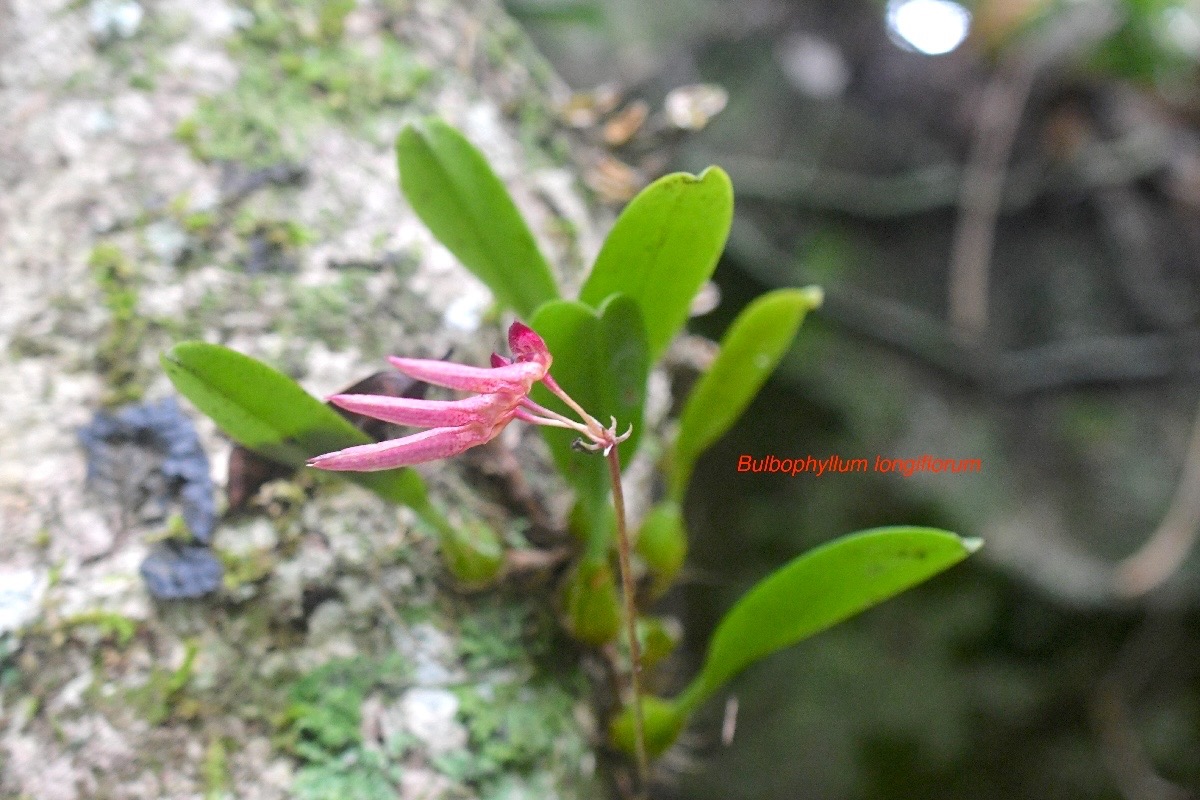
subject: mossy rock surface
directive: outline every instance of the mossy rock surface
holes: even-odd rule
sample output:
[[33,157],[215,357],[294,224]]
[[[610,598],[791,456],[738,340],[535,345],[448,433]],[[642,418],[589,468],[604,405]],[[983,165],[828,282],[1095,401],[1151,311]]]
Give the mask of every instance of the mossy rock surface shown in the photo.
[[[250,513],[220,522],[213,545],[225,568],[225,587],[205,600],[153,602],[137,571],[155,536],[172,531],[171,514],[133,492],[95,492],[76,433],[98,411],[137,397],[156,400],[172,394],[157,355],[187,337],[224,344],[274,364],[321,397],[381,369],[390,352],[482,363],[503,342],[488,292],[435,242],[401,199],[391,142],[407,119],[440,113],[481,148],[509,186],[548,257],[573,283],[598,228],[550,109],[558,83],[510,20],[492,2],[187,2],[180,0],[58,2],[0,5],[0,275],[0,388],[6,397],[0,428],[0,586],[6,590],[0,654],[0,796],[40,798],[596,797],[603,794],[596,764],[590,687],[547,609],[548,587],[465,595],[452,591],[430,537],[408,512],[335,480],[274,481],[263,488]],[[425,471],[439,503],[484,508],[498,529],[517,531],[521,523],[478,493],[464,464],[454,461]],[[189,408],[221,489],[231,444]],[[533,463],[534,487],[552,480],[545,464]]]

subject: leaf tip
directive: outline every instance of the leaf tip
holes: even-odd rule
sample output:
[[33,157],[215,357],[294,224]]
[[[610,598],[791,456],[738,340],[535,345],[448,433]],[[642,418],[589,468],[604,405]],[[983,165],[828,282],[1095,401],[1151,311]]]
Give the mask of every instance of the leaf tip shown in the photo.
[[696,177],[697,180],[703,182],[711,178],[727,184],[732,185],[732,182],[727,172],[719,166],[715,165],[710,165],[701,171]]
[[432,115],[411,120],[403,125],[396,137],[395,148],[397,155],[402,155],[406,151],[418,147],[428,148],[428,144],[431,134],[431,129],[440,119]]
[[197,340],[188,340],[176,343],[159,355],[159,361],[164,370],[183,369],[189,352],[194,352],[197,348],[197,344],[203,347],[204,343]]
[[799,290],[807,311],[812,311],[819,308],[823,305],[825,295],[822,287],[814,285],[810,285]]
[[727,172],[719,166],[711,165],[692,178],[696,183],[715,187],[721,200],[722,205],[727,206],[730,214],[732,214],[733,198],[734,193],[732,181]]
[[968,555],[977,551],[982,547],[984,543],[982,538],[974,537],[965,537],[960,540],[962,546]]

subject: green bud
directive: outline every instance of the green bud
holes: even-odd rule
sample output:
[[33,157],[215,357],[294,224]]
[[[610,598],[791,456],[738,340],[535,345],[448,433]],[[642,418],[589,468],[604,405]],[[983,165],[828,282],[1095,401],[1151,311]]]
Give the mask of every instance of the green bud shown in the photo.
[[[652,757],[659,756],[674,744],[682,730],[686,721],[686,715],[672,701],[645,694],[641,699],[647,754]],[[614,717],[609,726],[609,739],[615,747],[632,756],[636,753],[635,730],[635,719],[632,706],[626,706]]]
[[589,526],[587,516],[587,510],[583,503],[577,500],[572,507],[568,519],[568,531],[578,544],[582,545],[586,543],[588,536]]
[[562,588],[561,599],[565,626],[570,634],[579,641],[592,645],[602,645],[615,639],[621,627],[622,616],[621,603],[611,567],[606,561],[592,561],[584,560],[568,573]]
[[644,616],[638,618],[637,629],[642,668],[648,671],[669,655],[678,645],[681,639],[681,629],[678,621],[673,618],[657,616]]
[[585,502],[577,501],[572,508],[568,518],[568,531],[577,542],[590,552],[598,554],[605,548],[611,548],[615,539],[616,523],[615,514],[611,504],[605,504],[598,512],[604,516],[592,516]]
[[448,524],[439,527],[439,542],[443,560],[450,573],[467,588],[481,588],[490,584],[496,579],[504,562],[504,548],[498,534],[480,520],[469,520],[459,525]]
[[672,500],[664,500],[653,508],[646,517],[639,532],[635,549],[646,565],[653,579],[652,589],[653,595],[660,595],[668,589],[685,562],[687,551],[687,534],[684,528],[682,511],[678,503]]

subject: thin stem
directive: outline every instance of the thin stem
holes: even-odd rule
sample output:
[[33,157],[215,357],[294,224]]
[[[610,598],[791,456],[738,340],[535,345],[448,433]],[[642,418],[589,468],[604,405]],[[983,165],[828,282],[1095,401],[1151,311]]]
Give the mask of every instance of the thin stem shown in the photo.
[[631,563],[631,546],[627,529],[619,459],[617,447],[613,446],[607,452],[606,457],[609,467],[618,537],[619,566],[622,580],[624,605],[631,658],[631,687],[633,698],[636,752],[639,782],[644,792],[647,786],[649,773],[644,720],[641,699],[641,683],[640,679],[641,657],[636,627],[635,591]]
[[578,424],[566,421],[541,417],[531,412],[524,409],[518,408],[515,413],[515,418],[537,425],[554,427],[573,430],[580,432]]
[[596,419],[589,414],[561,388],[548,373],[542,377],[543,385],[575,411],[586,424],[588,428],[598,435],[603,433],[603,428]]
[[572,420],[564,415],[560,414],[537,403],[527,397],[523,397],[520,402],[521,407],[539,416],[556,420],[566,424],[565,426],[570,427],[586,435],[590,434],[590,430],[585,424]]

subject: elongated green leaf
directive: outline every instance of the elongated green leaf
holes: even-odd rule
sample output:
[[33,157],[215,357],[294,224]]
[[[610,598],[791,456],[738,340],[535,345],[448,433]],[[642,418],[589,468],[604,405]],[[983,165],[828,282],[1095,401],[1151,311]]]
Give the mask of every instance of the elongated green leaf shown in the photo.
[[711,367],[692,390],[681,416],[680,430],[675,445],[671,474],[671,493],[681,503],[697,457],[728,430],[740,417],[789,348],[807,312],[821,305],[822,295],[820,288],[809,287],[804,289],[781,289],[762,295],[744,309],[734,321],[722,340],[719,352]]
[[845,536],[800,556],[755,585],[725,616],[711,640],[703,670],[676,702],[683,711],[691,710],[747,665],[836,624],[956,564],[980,546],[979,540],[963,539],[945,531],[912,527],[894,527],[869,530]]
[[659,179],[638,194],[622,212],[603,245],[592,270],[581,291],[580,300],[596,307],[616,291],[627,294],[638,303],[645,323],[651,363],[656,362],[686,322],[693,298],[714,270],[725,243],[732,222],[733,196],[729,177],[720,168],[710,167],[698,176],[678,172]]
[[462,134],[440,119],[432,118],[403,128],[396,145],[402,193],[428,228],[459,260],[491,289],[498,301],[527,318],[543,303],[560,296],[551,270],[506,189],[482,155]]
[[[550,372],[558,384],[590,414],[606,425],[615,416],[621,433],[632,424],[634,434],[618,448],[623,465],[635,453],[641,436],[642,418],[649,364],[644,330],[639,308],[630,298],[618,294],[610,298],[598,312],[577,301],[554,301],[542,306],[530,324],[545,340],[554,359]],[[608,527],[602,523],[609,482],[606,460],[598,453],[582,452],[571,448],[578,434],[568,430],[546,427],[543,431],[557,466],[578,493],[585,506],[590,528]],[[537,402],[573,418],[578,416],[539,384],[533,391]]]
[[[301,468],[308,459],[319,454],[370,442],[368,437],[289,378],[261,362],[223,346],[199,342],[183,342],[161,356],[162,367],[176,388],[235,441],[278,462]],[[420,510],[431,509],[421,477],[409,468],[370,473],[343,473],[346,477],[357,482],[388,500],[412,506]]]

